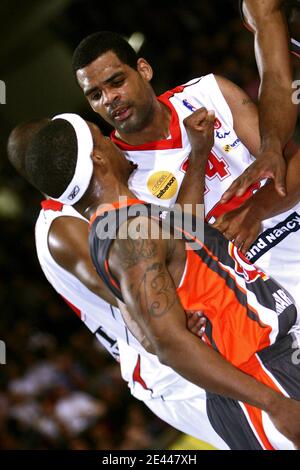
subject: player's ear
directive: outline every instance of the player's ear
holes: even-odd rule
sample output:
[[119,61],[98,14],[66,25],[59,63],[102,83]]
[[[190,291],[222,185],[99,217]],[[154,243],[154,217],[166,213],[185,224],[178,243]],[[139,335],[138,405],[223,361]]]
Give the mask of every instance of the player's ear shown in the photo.
[[100,149],[94,149],[92,154],[92,158],[94,166],[94,172],[98,170],[100,170],[101,174],[103,175],[107,173],[108,169],[108,164],[107,159],[103,153],[98,150]]
[[152,68],[148,62],[144,59],[143,58],[139,58],[137,62],[137,69],[140,74],[145,80],[149,82],[152,78],[153,76],[153,72]]
[[101,153],[98,149],[94,149],[92,154],[92,158],[94,165],[101,166],[106,165],[106,160],[102,152]]

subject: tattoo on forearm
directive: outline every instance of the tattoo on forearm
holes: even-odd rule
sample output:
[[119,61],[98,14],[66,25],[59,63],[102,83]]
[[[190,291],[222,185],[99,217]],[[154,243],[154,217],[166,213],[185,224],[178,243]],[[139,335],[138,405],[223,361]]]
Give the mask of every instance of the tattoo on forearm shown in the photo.
[[251,99],[249,98],[244,98],[242,102],[242,105],[245,105],[253,103]]
[[139,305],[144,305],[150,316],[160,317],[167,313],[173,306],[176,300],[177,296],[175,288],[168,274],[161,263],[154,263],[146,269],[140,284],[135,288],[137,293],[136,295],[136,299]]

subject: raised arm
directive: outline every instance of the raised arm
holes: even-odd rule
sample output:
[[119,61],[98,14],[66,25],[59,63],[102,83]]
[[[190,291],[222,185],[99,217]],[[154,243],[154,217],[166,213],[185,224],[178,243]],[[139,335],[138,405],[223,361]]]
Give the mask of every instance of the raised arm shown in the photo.
[[242,5],[244,20],[249,29],[253,31],[256,60],[261,81],[259,96],[259,123],[261,142],[256,161],[249,169],[240,184],[239,192],[244,191],[253,183],[263,178],[268,177],[274,179],[276,191],[283,197],[286,193],[286,167],[283,155],[283,149],[293,134],[297,117],[297,106],[293,104],[292,97],[294,90],[292,86],[293,76],[289,48],[289,35],[285,15],[282,9],[283,0],[243,0]]
[[[133,239],[128,236],[127,240],[122,239],[115,242],[111,251],[110,262],[110,268],[120,283],[122,294],[129,311],[146,334],[161,362],[171,367],[188,380],[212,392],[243,401],[266,411],[280,430],[291,439],[297,439],[288,432],[286,419],[289,413],[287,408],[283,419],[282,410],[286,405],[295,407],[294,412],[300,411],[300,403],[289,400],[234,367],[219,354],[210,347],[202,342],[186,329],[185,313],[176,292],[176,288],[167,268],[166,262],[168,250],[167,242],[163,240],[140,239]],[[139,219],[146,233],[151,233],[151,229],[148,224],[148,219]]]
[[290,40],[285,15],[282,8],[285,0],[243,0],[244,18],[254,32],[256,60],[261,80],[259,103],[259,113],[262,148],[273,149],[277,147],[282,150],[293,134],[297,115],[297,108],[292,101],[292,82],[293,78],[289,47]]
[[252,196],[239,207],[220,216],[214,224],[214,227],[221,231],[228,240],[230,240],[245,254],[260,233],[262,221],[269,218],[286,211],[293,207],[300,199],[300,187],[299,183],[300,173],[300,150],[297,145],[291,143],[286,146],[285,152],[285,156],[287,163],[287,176],[286,180],[287,186],[287,195],[283,198],[276,192],[272,179],[268,182]]
[[[263,187],[240,207],[220,217],[214,225],[229,239],[233,239],[235,244],[245,252],[256,238],[260,230],[261,221],[281,213],[293,207],[300,199],[300,187],[299,183],[300,167],[300,150],[296,145],[291,142],[285,147],[285,156],[287,164],[287,171],[286,184],[287,195],[283,198],[277,193],[273,180]],[[247,96],[241,89],[224,78],[216,77],[221,90],[232,111],[234,123],[234,127],[239,137],[252,154],[256,156],[259,151],[260,145],[258,123],[258,114],[255,105],[250,101],[247,102],[245,96]],[[222,197],[221,202],[224,202],[235,194],[242,195],[245,188],[244,184],[247,179],[248,172],[251,171],[252,164],[246,172],[234,182],[225,194],[226,198]]]
[[214,111],[209,111],[205,108],[200,108],[186,118],[183,122],[185,126],[191,146],[191,151],[188,162],[188,167],[179,192],[176,203],[181,205],[182,207],[190,205],[192,213],[196,215],[196,204],[204,204],[205,172],[208,158],[212,147],[214,143],[214,125],[215,115]]

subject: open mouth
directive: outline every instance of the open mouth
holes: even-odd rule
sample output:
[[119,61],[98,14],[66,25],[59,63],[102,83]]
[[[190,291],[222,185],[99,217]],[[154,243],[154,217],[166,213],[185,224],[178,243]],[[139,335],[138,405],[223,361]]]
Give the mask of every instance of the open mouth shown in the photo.
[[118,110],[114,111],[113,115],[113,119],[116,121],[123,121],[130,117],[131,113],[131,108],[129,107],[125,107],[127,108],[122,108]]

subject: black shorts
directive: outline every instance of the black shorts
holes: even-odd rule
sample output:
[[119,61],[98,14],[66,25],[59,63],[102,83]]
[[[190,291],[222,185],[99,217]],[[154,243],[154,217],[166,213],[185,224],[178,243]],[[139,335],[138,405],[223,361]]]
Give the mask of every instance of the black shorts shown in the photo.
[[[232,450],[263,450],[263,448],[253,431],[242,407],[239,402],[228,398],[207,392],[207,414],[213,428]],[[297,342],[293,334],[290,334],[269,347],[257,353],[265,369],[267,369],[290,397],[295,399],[300,400],[300,350]]]

